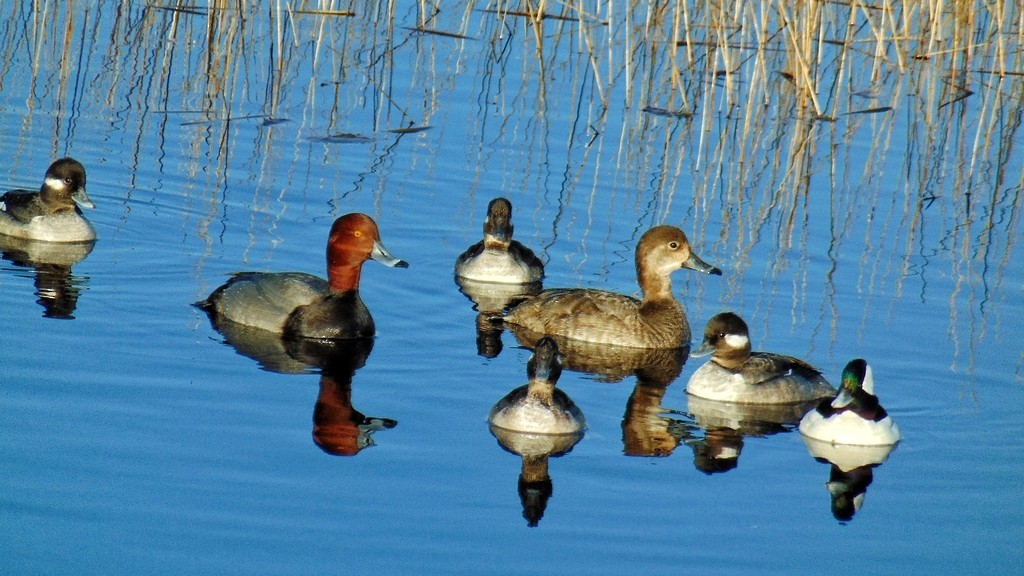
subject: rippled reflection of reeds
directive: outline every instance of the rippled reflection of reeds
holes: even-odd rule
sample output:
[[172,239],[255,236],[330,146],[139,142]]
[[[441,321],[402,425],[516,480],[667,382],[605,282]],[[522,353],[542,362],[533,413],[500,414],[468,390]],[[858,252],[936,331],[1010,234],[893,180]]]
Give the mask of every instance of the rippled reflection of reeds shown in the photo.
[[[433,125],[446,138],[465,138],[467,196],[519,189],[534,202],[518,204],[544,227],[546,248],[561,242],[570,266],[581,275],[631,261],[631,247],[644,228],[685,213],[686,229],[734,264],[730,293],[742,298],[741,278],[760,278],[755,306],[771,306],[763,294],[792,293],[793,323],[812,320],[835,337],[835,278],[808,279],[811,256],[829,258],[832,273],[846,265],[842,253],[860,254],[858,288],[870,306],[888,306],[907,291],[926,292],[933,260],[949,261],[941,276],[953,278],[949,334],[980,338],[1020,236],[1020,103],[1024,98],[1024,18],[1019,1],[945,3],[929,0],[895,2],[752,0],[733,2],[473,2],[443,9],[427,3],[208,1],[199,4],[161,0],[147,4],[35,2],[21,0],[0,12],[0,87],[23,90],[27,114],[16,146],[27,149],[29,135],[45,121],[51,156],[58,156],[74,138],[81,115],[98,115],[109,122],[131,168],[154,161],[144,142],[159,138],[157,164],[173,151],[186,157],[181,194],[187,209],[202,216],[195,231],[211,245],[230,194],[248,193],[250,246],[267,242],[289,203],[298,203],[311,166],[330,166],[356,147],[367,168],[355,180],[328,185],[331,208],[348,194],[366,189],[381,206],[401,139]],[[464,81],[477,96],[468,118],[450,112],[449,102]],[[830,220],[827,250],[818,250],[810,218]],[[635,230],[634,239],[611,234],[610,222],[627,220]],[[965,297],[982,316],[961,316]],[[782,254],[772,262],[757,262],[756,253]]]

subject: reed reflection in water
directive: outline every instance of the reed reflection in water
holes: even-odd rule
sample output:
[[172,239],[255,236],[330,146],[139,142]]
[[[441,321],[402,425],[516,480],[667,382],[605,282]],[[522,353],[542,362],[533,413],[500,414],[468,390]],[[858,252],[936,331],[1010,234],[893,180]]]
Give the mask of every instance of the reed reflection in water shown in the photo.
[[[74,141],[83,109],[106,109],[128,168],[184,144],[184,180],[173,191],[199,219],[189,224],[212,243],[211,225],[224,222],[239,202],[255,209],[246,219],[251,248],[273,249],[277,222],[289,206],[322,218],[319,202],[293,192],[326,184],[331,211],[341,199],[368,189],[381,210],[393,177],[384,169],[405,148],[427,146],[427,182],[452,182],[472,198],[481,187],[533,191],[533,215],[551,229],[542,239],[549,249],[562,240],[577,250],[563,254],[581,275],[588,269],[587,238],[623,215],[639,226],[665,220],[679,202],[702,236],[721,239],[717,250],[738,263],[733,277],[759,275],[765,293],[793,292],[793,306],[807,307],[808,260],[823,256],[839,267],[847,238],[870,243],[871,250],[904,254],[898,270],[876,270],[880,263],[863,259],[861,288],[877,299],[925,288],[931,255],[945,253],[964,293],[984,301],[984,289],[967,281],[980,260],[988,286],[999,286],[1005,273],[1021,183],[1012,179],[1021,97],[1019,31],[1009,27],[1021,8],[1005,1],[947,13],[928,3],[902,6],[906,19],[869,5],[824,4],[802,12],[775,2],[742,2],[732,14],[681,3],[675,12],[609,2],[594,14],[579,4],[560,5],[558,13],[530,13],[505,5],[472,5],[452,13],[411,6],[318,7],[301,11],[253,5],[178,8],[174,4],[128,7],[115,18],[106,18],[105,6],[70,9],[67,19],[39,18],[33,3],[16,2],[0,39],[10,57],[0,81],[25,89],[27,115],[17,138],[31,154],[39,134],[52,155]],[[454,175],[448,172],[430,133],[408,132],[408,126],[435,126],[439,141],[462,129],[466,163]],[[461,117],[449,104],[470,73],[479,77],[476,117]],[[809,223],[810,214],[833,220],[824,253]],[[836,308],[834,279],[825,278],[820,323]],[[754,248],[793,256],[773,263],[752,261]],[[611,175],[610,198],[595,204],[597,182],[608,182]],[[335,166],[354,161],[367,167],[343,178]],[[850,165],[850,151],[869,145],[864,165]],[[967,45],[974,29],[984,30],[992,41]],[[339,146],[321,139],[346,134],[361,136]],[[311,163],[327,171],[313,182],[306,166]],[[21,56],[28,46],[45,46],[29,61]],[[617,255],[590,268],[599,270],[618,263]],[[240,164],[233,178],[229,158],[248,158]],[[484,175],[494,172],[515,180],[492,181]],[[951,318],[951,332],[961,333],[960,318]],[[66,110],[47,120],[40,110]]]

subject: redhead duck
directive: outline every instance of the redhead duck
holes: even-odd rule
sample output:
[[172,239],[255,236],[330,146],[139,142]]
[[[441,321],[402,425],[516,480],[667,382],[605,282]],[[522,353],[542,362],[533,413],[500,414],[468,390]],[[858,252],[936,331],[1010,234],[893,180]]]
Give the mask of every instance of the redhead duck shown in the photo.
[[353,213],[342,216],[333,223],[327,245],[328,281],[309,274],[296,272],[278,273],[244,272],[233,275],[229,281],[212,292],[210,296],[195,304],[217,318],[282,334],[287,337],[342,339],[372,337],[375,333],[375,326],[369,311],[359,296],[359,282],[362,264],[370,258],[391,267],[408,268],[407,262],[392,256],[381,243],[377,226],[372,218],[364,214]]
[[456,259],[455,270],[457,277],[475,281],[508,284],[523,284],[540,281],[544,274],[543,264],[530,249],[513,239],[512,206],[509,200],[500,197],[494,199],[489,203],[484,228],[484,239],[470,247]]
[[882,446],[896,444],[901,438],[900,430],[881,405],[874,393],[873,375],[870,366],[862,359],[856,359],[849,362],[843,370],[841,386],[834,399],[822,401],[819,405],[804,416],[799,425],[801,435],[828,443],[864,446]]
[[13,190],[0,195],[0,234],[25,239],[52,242],[85,242],[96,240],[95,228],[82,215],[79,205],[91,208],[96,207],[86,193],[86,173],[83,164],[71,158],[62,158],[52,163],[47,170],[40,191]]
[[488,419],[491,425],[511,431],[538,434],[575,434],[585,429],[586,425],[584,415],[568,396],[556,386],[561,370],[556,342],[550,338],[543,338],[536,343],[533,354],[527,365],[529,383],[513,390],[492,407]]
[[680,348],[689,345],[690,328],[682,308],[672,294],[670,274],[682,267],[709,274],[721,275],[721,270],[704,262],[693,252],[685,234],[674,226],[657,226],[647,231],[638,242],[635,255],[637,279],[643,294],[642,300],[616,293],[595,289],[548,289],[516,306],[504,317],[503,321],[538,333],[597,343],[639,348]]
[[794,357],[766,352],[752,352],[747,324],[738,316],[730,311],[714,315],[707,323],[702,344],[690,354],[693,358],[712,353],[712,359],[696,370],[689,380],[686,390],[691,395],[717,401],[758,404],[784,404],[810,401],[832,395],[836,391],[821,375],[820,371],[805,362]]

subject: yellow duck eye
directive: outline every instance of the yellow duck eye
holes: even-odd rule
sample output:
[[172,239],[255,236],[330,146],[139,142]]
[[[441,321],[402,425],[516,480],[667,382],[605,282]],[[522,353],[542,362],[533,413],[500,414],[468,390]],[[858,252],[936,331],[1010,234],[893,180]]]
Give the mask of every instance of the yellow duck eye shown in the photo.
[[353,233],[355,237],[361,237],[362,235],[362,231],[357,230],[353,232]]

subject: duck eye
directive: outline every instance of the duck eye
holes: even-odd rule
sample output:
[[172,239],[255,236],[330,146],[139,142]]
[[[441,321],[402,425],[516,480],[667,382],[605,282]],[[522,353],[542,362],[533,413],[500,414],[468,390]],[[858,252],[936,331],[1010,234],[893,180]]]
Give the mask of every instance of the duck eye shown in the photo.
[[68,177],[67,177],[63,179],[63,182],[66,184],[71,184],[72,182],[72,178]]
[[362,231],[357,230],[353,232],[354,236],[357,237],[357,238],[362,236]]
[[676,241],[670,241],[668,245],[670,249],[675,250],[679,249],[679,243]]

